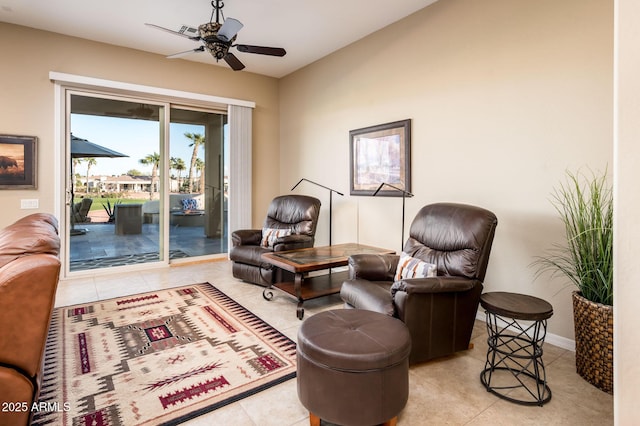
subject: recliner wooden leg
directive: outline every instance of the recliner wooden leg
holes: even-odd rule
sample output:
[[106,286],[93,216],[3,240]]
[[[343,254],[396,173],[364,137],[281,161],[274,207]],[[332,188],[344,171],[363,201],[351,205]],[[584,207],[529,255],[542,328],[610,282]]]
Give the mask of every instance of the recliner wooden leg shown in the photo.
[[316,415],[310,412],[309,414],[309,418],[310,426],[320,426],[321,422],[321,419]]

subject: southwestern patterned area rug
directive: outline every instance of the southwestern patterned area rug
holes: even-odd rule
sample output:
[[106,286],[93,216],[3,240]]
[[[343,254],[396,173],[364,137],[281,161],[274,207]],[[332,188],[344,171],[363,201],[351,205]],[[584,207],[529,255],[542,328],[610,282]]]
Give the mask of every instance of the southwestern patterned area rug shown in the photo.
[[295,377],[295,343],[210,284],[205,283],[73,306],[58,308],[54,312],[46,350],[45,372],[39,404],[47,409],[34,415],[34,425],[104,425],[115,426],[176,424],[218,408]]

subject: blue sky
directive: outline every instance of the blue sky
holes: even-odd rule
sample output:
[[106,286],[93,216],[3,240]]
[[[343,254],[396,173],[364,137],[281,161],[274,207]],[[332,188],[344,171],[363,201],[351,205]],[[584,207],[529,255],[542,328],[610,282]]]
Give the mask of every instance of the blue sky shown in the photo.
[[[115,175],[124,174],[131,169],[135,169],[145,174],[151,175],[151,167],[140,164],[139,160],[152,153],[160,152],[159,141],[159,123],[153,121],[74,114],[71,114],[71,126],[72,132],[75,136],[130,156],[122,158],[96,158],[97,164],[91,167],[91,175]],[[170,128],[170,157],[181,157],[188,168],[192,153],[192,147],[189,147],[190,140],[183,136],[185,132],[204,134],[204,126],[171,123]],[[86,174],[86,164],[82,163],[74,171],[82,175]],[[200,148],[198,156],[203,159],[203,149]],[[188,171],[183,171],[184,176]]]

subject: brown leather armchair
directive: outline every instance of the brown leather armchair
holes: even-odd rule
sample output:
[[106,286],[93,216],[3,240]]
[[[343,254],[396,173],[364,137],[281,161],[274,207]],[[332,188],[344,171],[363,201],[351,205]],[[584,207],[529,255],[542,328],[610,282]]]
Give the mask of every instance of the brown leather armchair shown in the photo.
[[408,326],[412,340],[412,346],[409,362],[413,364],[468,349],[479,302],[497,222],[496,216],[490,211],[474,206],[450,203],[438,203],[423,207],[416,216],[411,226],[408,239],[403,249],[406,254],[436,266],[438,272],[436,277],[403,279],[393,282],[400,255],[354,255],[349,260],[350,279],[342,284],[341,295],[346,307],[377,311],[399,318]]
[[232,234],[232,247],[229,254],[232,265],[233,276],[248,282],[265,286],[293,278],[285,277],[288,273],[263,261],[261,257],[263,253],[313,247],[321,203],[317,198],[303,195],[285,195],[277,197],[271,202],[262,229],[235,230]]

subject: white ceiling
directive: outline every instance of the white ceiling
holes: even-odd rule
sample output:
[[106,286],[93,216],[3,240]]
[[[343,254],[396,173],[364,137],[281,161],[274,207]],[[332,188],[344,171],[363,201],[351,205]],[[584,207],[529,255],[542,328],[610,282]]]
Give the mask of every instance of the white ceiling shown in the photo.
[[[232,51],[246,66],[245,71],[276,77],[282,77],[433,3],[438,0],[345,0],[338,2],[331,0],[226,0],[223,12],[225,17],[233,17],[245,25],[238,35],[236,43],[286,48],[287,56],[280,58]],[[182,25],[195,27],[210,20],[213,9],[209,0],[0,0],[0,21],[26,26],[164,55],[168,55],[199,47],[200,43],[151,28],[143,24],[150,23],[178,31]],[[202,52],[171,60],[188,60],[216,64],[210,53]],[[222,60],[218,65],[227,66]]]

